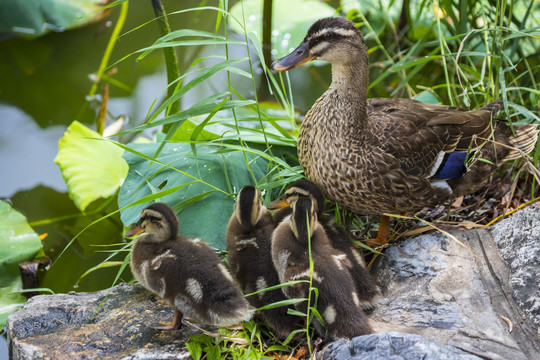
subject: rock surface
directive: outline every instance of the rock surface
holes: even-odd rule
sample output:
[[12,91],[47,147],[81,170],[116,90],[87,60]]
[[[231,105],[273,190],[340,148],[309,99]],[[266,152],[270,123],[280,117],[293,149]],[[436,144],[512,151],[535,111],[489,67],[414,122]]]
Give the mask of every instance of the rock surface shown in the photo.
[[490,232],[493,237],[501,255],[510,268],[510,284],[512,288],[512,296],[524,313],[528,314],[536,327],[540,327],[540,210],[540,206],[538,206],[520,211],[508,218],[501,221],[492,228]]
[[172,308],[140,286],[121,284],[110,289],[92,293],[77,293],[37,296],[30,299],[24,308],[10,315],[7,322],[10,359],[41,359],[45,358],[64,359],[180,359],[190,357],[184,345],[190,336],[201,332],[185,324],[180,331],[159,332],[149,328],[163,322],[171,322],[173,314]]
[[[379,332],[395,331],[418,334],[439,342],[457,347],[469,353],[490,359],[531,359],[540,358],[540,343],[535,321],[540,313],[540,308],[528,305],[539,302],[538,252],[540,248],[540,228],[534,225],[540,223],[540,208],[521,211],[490,230],[472,230],[452,232],[454,239],[440,233],[436,233],[405,240],[401,244],[389,248],[374,269],[374,274],[383,292],[383,296],[371,317],[374,329]],[[504,244],[500,252],[508,252],[509,267],[497,250],[497,243]],[[530,240],[527,249],[520,249],[522,237]],[[505,240],[509,232],[514,242]],[[512,291],[513,284],[520,285]]]
[[322,352],[317,355],[317,359],[322,360],[379,360],[383,359],[402,360],[480,360],[481,358],[467,353],[451,346],[441,344],[418,335],[393,332],[387,333],[379,333],[357,337],[350,341],[342,340],[335,341],[324,348]]

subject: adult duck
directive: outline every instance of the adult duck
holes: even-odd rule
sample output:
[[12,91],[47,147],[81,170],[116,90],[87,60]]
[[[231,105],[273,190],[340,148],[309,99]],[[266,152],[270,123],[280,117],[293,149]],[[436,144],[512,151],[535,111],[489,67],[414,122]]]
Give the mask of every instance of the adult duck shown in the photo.
[[[332,82],[329,89],[318,99],[306,115],[300,130],[298,142],[298,156],[306,177],[320,186],[327,198],[354,212],[365,215],[381,215],[387,213],[413,213],[425,207],[432,207],[458,196],[472,193],[488,182],[489,176],[501,163],[517,158],[533,149],[538,136],[536,125],[513,125],[513,131],[501,121],[492,121],[494,114],[501,108],[502,102],[496,101],[474,111],[451,106],[425,104],[411,99],[367,99],[368,85],[368,53],[363,37],[351,21],[340,17],[320,19],[312,25],[302,43],[290,54],[272,64],[274,71],[285,71],[316,59],[328,61],[332,66]],[[471,154],[488,161],[471,161]],[[495,140],[488,143],[486,139]]]

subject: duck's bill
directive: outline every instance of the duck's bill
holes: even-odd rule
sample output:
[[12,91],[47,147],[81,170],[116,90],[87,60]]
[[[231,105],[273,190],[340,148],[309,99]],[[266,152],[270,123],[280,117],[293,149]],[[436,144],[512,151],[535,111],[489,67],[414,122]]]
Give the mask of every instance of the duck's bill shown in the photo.
[[267,205],[267,208],[271,210],[275,210],[288,207],[291,205],[283,198],[280,198],[276,200]]
[[126,232],[125,236],[128,237],[133,237],[139,234],[144,232],[145,230],[138,224],[136,224],[133,228]]
[[292,52],[288,55],[278,60],[272,64],[272,69],[275,71],[286,71],[295,68],[315,59],[315,57],[309,51],[308,46],[308,42],[303,42]]

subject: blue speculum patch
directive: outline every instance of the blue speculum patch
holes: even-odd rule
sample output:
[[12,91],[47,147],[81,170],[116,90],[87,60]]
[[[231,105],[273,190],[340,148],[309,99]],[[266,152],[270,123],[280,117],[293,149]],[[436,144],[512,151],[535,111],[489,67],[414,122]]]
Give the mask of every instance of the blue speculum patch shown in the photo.
[[468,159],[468,155],[472,157],[472,153],[464,152],[451,152],[453,153],[446,154],[440,167],[434,177],[436,179],[448,179],[457,178],[463,175],[466,171],[466,167],[465,165]]

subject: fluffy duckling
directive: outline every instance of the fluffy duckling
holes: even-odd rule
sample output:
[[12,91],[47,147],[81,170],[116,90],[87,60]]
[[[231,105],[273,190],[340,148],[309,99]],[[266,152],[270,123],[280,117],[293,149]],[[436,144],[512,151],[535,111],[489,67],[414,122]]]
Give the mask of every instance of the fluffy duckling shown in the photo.
[[176,214],[167,204],[155,203],[144,209],[135,227],[126,233],[127,238],[142,233],[135,241],[131,250],[131,270],[135,277],[143,286],[157,294],[175,308],[175,313],[171,326],[153,327],[159,330],[171,330],[181,328],[183,315],[197,322],[217,326],[227,326],[249,320],[251,316],[250,307],[240,291],[233,281],[232,277],[216,253],[205,243],[197,239],[191,240],[178,234],[179,226]]
[[364,309],[371,309],[373,306],[373,301],[376,296],[380,294],[380,291],[373,281],[369,272],[366,268],[364,260],[361,254],[353,245],[348,235],[342,228],[338,227],[332,219],[323,218],[323,212],[325,204],[324,196],[318,186],[314,183],[308,180],[304,179],[291,184],[286,190],[283,196],[268,205],[269,209],[283,209],[288,207],[300,198],[310,198],[313,202],[319,222],[324,229],[332,247],[344,253],[351,264],[349,271],[355,284],[360,302]]
[[[279,278],[270,256],[272,233],[276,227],[271,214],[261,203],[259,190],[252,186],[245,186],[239,191],[235,205],[234,212],[229,221],[226,236],[229,261],[233,274],[243,292],[247,294],[279,284]],[[284,306],[260,311],[257,314],[274,332],[277,337],[283,339],[288,337],[290,333],[294,331],[298,322],[298,318],[287,314],[288,307]],[[275,290],[262,292],[247,298],[251,305],[257,308],[273,303],[287,299],[279,288]]]
[[[330,243],[323,228],[318,222],[314,202],[309,198],[300,198],[291,204],[293,210],[291,215],[281,222],[274,232],[272,239],[272,258],[281,282],[304,280],[310,280],[309,242],[311,242],[311,251],[314,267],[312,278],[312,286],[318,289],[317,309],[324,319],[324,325],[315,319],[314,324],[315,328],[319,334],[332,340],[339,338],[351,338],[372,332],[366,316],[362,310],[357,291],[349,271],[351,264],[344,253],[333,248]],[[302,282],[282,289],[288,298],[308,298],[309,292],[309,283]],[[295,305],[298,311],[306,313],[307,309],[307,300]]]

